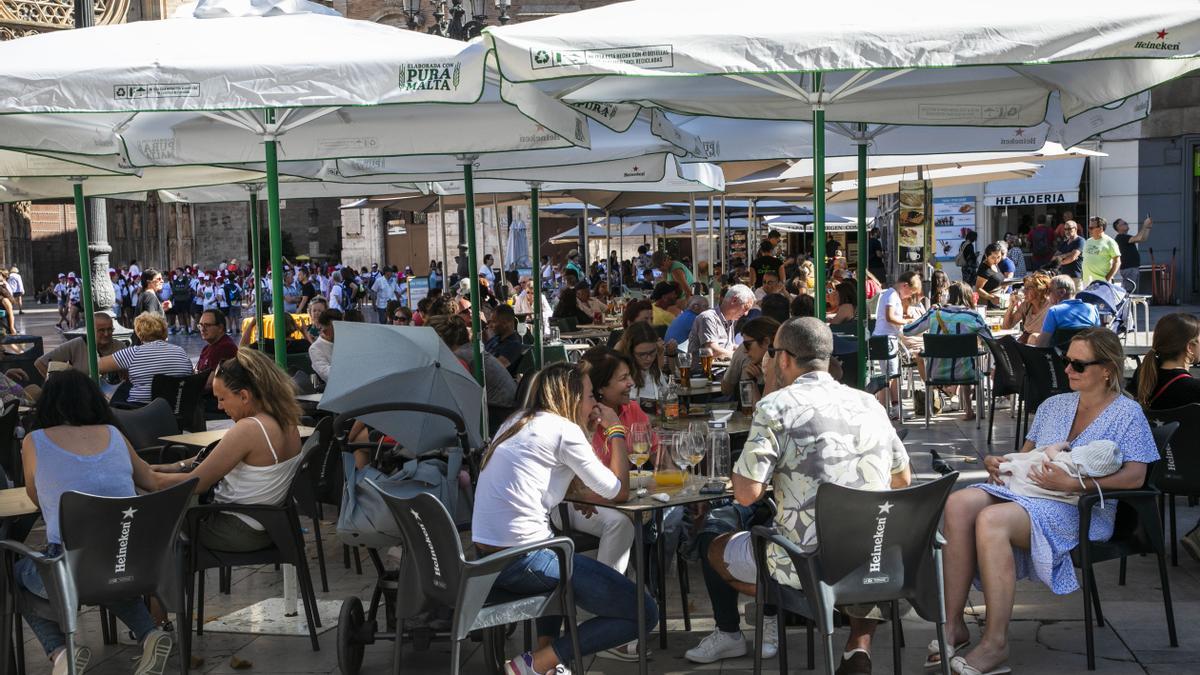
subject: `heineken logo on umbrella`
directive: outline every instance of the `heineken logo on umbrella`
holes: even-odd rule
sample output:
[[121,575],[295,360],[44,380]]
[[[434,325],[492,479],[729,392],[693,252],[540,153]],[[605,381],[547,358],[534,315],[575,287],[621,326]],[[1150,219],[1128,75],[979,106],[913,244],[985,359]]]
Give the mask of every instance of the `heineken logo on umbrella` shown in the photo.
[[1041,139],[1035,135],[1025,136],[1026,129],[1022,128],[1018,128],[1013,130],[1013,137],[999,140],[1001,145],[1041,145]]
[[399,83],[400,88],[406,91],[449,91],[456,90],[460,84],[461,74],[461,64],[457,62],[447,63],[416,63],[403,65],[400,70]]
[[630,171],[623,172],[623,176],[627,178],[632,177],[644,177],[646,174],[645,170],[636,165],[635,164]]
[[1135,43],[1134,48],[1141,49],[1147,49],[1165,51],[1180,51],[1180,42],[1171,42],[1165,41],[1169,32],[1163,28],[1155,33],[1155,38],[1151,40],[1139,41]]

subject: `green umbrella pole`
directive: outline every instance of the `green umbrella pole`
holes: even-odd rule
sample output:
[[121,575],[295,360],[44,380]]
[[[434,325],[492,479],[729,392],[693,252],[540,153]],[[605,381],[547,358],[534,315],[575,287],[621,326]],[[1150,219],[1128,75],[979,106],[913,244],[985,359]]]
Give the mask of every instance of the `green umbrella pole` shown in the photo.
[[540,184],[530,183],[531,233],[532,269],[534,332],[534,364],[539,371],[543,364],[543,319],[540,256],[541,247],[540,240],[540,212],[539,208]]
[[[818,104],[812,108],[813,141],[814,231],[813,254],[815,277],[814,313],[816,317],[822,321],[826,320],[825,238],[825,112],[822,105]],[[813,93],[819,95],[822,88],[822,73],[813,73]]]
[[858,367],[858,386],[865,388],[867,376],[867,326],[866,277],[868,266],[868,240],[866,223],[867,199],[867,175],[868,171],[867,154],[868,149],[865,134],[865,125],[859,124],[859,131],[861,135],[858,141],[857,181],[858,185],[857,200],[858,235],[857,256],[856,312],[857,316],[856,334],[858,345],[857,357]]
[[260,246],[260,229],[257,191],[250,191],[249,196],[249,219],[251,234],[251,250],[254,279],[255,319],[256,343],[260,351],[265,349],[263,318],[262,285],[262,264]]
[[[282,368],[286,369],[287,354],[286,349],[286,324],[283,290],[283,267],[281,251],[282,245],[280,223],[279,188],[277,147],[274,135],[266,135],[265,142],[267,173],[268,219],[270,252],[275,361]],[[273,124],[275,119],[274,109],[267,109],[267,124]]]
[[96,334],[94,320],[94,309],[92,293],[91,264],[89,249],[85,200],[81,181],[76,181],[73,185],[74,202],[76,218],[78,251],[80,263],[81,297],[85,322],[89,373],[93,380],[98,379],[98,364],[96,346]]
[[481,349],[480,291],[477,267],[477,257],[475,223],[475,207],[472,163],[475,157],[466,158],[463,165],[468,258],[467,265],[470,282],[471,302],[471,337],[473,361],[473,374],[482,387],[484,383]]

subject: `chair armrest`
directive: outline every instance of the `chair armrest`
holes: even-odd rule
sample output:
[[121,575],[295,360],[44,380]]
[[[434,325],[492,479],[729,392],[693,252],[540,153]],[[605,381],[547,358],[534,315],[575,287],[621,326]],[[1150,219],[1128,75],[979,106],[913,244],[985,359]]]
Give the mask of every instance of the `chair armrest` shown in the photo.
[[0,540],[0,550],[12,553],[29,558],[38,566],[49,566],[54,564],[62,559],[62,555],[53,557],[49,557],[43,552],[34,549],[21,542],[5,539],[7,540]]
[[[1101,495],[1097,493],[1089,493],[1081,496],[1078,503],[1079,513],[1080,542],[1089,541],[1092,510],[1100,501]],[[1156,500],[1161,493],[1157,490],[1150,487],[1130,490],[1110,490],[1103,493],[1105,499],[1117,501],[1125,500],[1130,501]]]
[[770,543],[777,545],[784,549],[791,557],[799,559],[806,559],[810,558],[815,554],[802,552],[794,543],[786,538],[773,527],[769,526],[759,525],[752,528],[751,533],[753,538],[760,538],[765,539]]
[[467,563],[467,576],[474,577],[492,574],[497,574],[514,561],[527,554],[538,551],[548,549],[553,551],[559,560],[561,578],[566,579],[571,572],[574,547],[572,540],[567,537],[556,537],[548,540],[506,549]]

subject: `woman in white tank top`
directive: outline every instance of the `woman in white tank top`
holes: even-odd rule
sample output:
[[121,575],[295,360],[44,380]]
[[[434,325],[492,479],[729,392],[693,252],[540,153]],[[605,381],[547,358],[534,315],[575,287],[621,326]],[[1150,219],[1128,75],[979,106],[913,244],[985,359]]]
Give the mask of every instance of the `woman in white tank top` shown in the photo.
[[[213,389],[219,407],[236,422],[218,444],[193,470],[186,462],[153,466],[162,488],[195,477],[199,479],[198,494],[213,488],[215,503],[278,504],[284,499],[299,462],[301,443],[298,432],[300,409],[295,400],[292,383],[272,360],[254,350],[240,349],[236,357],[219,364],[214,376]],[[213,550],[240,552],[259,550],[272,544],[270,537],[258,522],[241,514],[219,513],[203,521],[200,533],[200,542]]]

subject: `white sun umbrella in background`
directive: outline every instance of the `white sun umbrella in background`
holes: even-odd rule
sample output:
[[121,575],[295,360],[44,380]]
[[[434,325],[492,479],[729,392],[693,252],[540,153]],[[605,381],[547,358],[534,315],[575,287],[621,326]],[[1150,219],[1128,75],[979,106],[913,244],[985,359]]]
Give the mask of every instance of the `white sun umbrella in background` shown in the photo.
[[[976,127],[1027,127],[1047,122],[1051,96],[1058,94],[1063,122],[1099,107],[1118,102],[1200,68],[1200,4],[1192,0],[1162,0],[1152,3],[1130,3],[1119,0],[1015,0],[1005,3],[961,3],[956,0],[923,0],[913,3],[867,0],[848,15],[842,5],[775,0],[749,0],[730,14],[719,0],[660,0],[622,3],[485,31],[504,78],[518,82],[536,82],[547,92],[571,103],[636,102],[690,115],[813,121],[814,182],[824,184],[826,121],[842,124],[861,138],[859,183],[866,185],[867,124]],[[823,256],[822,217],[818,217],[815,256]],[[813,210],[824,216],[824,191],[816,191]],[[858,338],[865,344],[865,315],[860,308]],[[866,223],[865,194],[858,200],[859,222]],[[816,314],[824,316],[823,294],[817,294]],[[865,285],[859,283],[859,306],[865,309]],[[865,269],[865,247],[860,247],[858,266]],[[818,284],[823,281],[823,265],[817,264]]]
[[[119,154],[133,166],[265,161],[272,268],[281,267],[278,194],[278,161],[398,154],[426,151],[465,153],[587,144],[587,118],[523,85],[499,86],[497,100],[518,113],[512,124],[498,124],[484,116],[489,106],[475,106],[485,92],[485,50],[479,42],[470,44],[333,15],[330,9],[303,0],[257,3],[205,0],[187,18],[106,26],[39,35],[0,44],[6,77],[0,80],[0,133],[8,147],[98,155]],[[85,263],[83,292],[90,344],[94,343],[89,273]],[[474,124],[454,125],[454,113],[492,125],[484,132],[474,132]],[[437,121],[443,133],[402,133],[398,130],[434,128]],[[282,274],[273,275],[273,295],[282,296]],[[276,358],[283,360],[282,333],[277,333]],[[353,45],[353,49],[316,49],[323,44]],[[81,208],[77,208],[80,233],[87,234]],[[86,236],[81,236],[81,260],[86,254]],[[276,303],[277,321],[282,321],[282,303]],[[76,198],[82,200],[82,185],[77,182]]]

